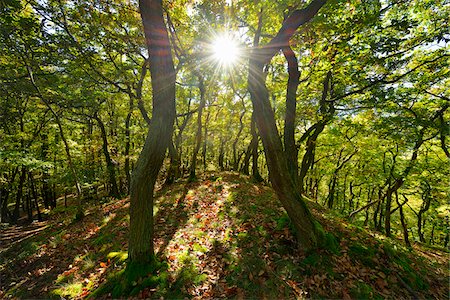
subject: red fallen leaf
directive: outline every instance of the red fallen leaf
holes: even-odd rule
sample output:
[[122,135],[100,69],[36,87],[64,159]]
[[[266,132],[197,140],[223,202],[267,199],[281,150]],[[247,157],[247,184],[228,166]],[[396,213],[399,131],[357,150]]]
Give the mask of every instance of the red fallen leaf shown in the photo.
[[173,261],[177,258],[173,255],[170,255],[168,258],[169,261]]
[[100,267],[105,268],[107,267],[107,264],[103,262],[100,262]]
[[80,297],[84,298],[85,297],[89,294],[89,290],[88,290],[85,288],[83,288],[83,291],[80,295]]

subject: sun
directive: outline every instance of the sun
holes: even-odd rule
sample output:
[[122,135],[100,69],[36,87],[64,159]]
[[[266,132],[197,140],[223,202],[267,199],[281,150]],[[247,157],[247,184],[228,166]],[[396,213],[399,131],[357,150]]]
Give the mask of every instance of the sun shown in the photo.
[[239,44],[236,40],[231,34],[227,33],[223,33],[223,34],[216,36],[214,40],[211,45],[213,58],[222,66],[231,66],[235,64],[238,60],[240,56]]

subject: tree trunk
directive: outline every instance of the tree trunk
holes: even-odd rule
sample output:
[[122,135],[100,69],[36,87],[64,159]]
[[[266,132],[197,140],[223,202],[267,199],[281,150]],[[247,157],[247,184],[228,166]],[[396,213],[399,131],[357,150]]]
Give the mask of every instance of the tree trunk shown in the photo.
[[19,184],[17,190],[15,207],[12,218],[12,222],[16,224],[20,216],[20,204],[22,200],[23,190],[23,186],[26,176],[26,168],[22,166],[21,169],[21,174],[19,180]]
[[249,171],[251,152],[252,147],[251,143],[253,142],[253,138],[250,143],[245,152],[245,153],[242,165],[239,171],[245,175],[249,175]]
[[38,199],[38,195],[35,184],[34,183],[34,179],[32,175],[32,172],[29,172],[28,177],[29,175],[30,186],[33,196],[36,208],[38,219],[39,223],[40,222],[42,221],[42,217],[39,206]]
[[55,118],[59,130],[60,136],[64,144],[64,148],[66,153],[68,166],[74,181],[77,193],[78,205],[76,217],[78,219],[83,217],[84,213],[82,209],[82,192],[77,173],[73,164],[69,145],[65,136],[60,117],[55,111],[47,100],[41,92],[39,88],[34,79],[33,73],[31,67],[27,65],[27,69],[29,77],[33,86],[38,93],[39,97],[44,103],[50,111]]
[[3,223],[12,221],[12,216],[8,208],[8,201],[10,193],[16,177],[19,171],[19,167],[15,167],[9,179],[8,178],[8,183],[6,189],[2,189],[2,198],[0,218],[1,222]]
[[130,138],[130,132],[131,118],[133,113],[134,107],[134,97],[130,96],[128,113],[125,122],[125,150],[124,154],[125,158],[124,166],[124,170],[126,177],[126,187],[128,194],[130,190],[131,177],[130,166],[130,143],[131,145]]
[[173,143],[173,141],[172,140],[169,144],[169,152],[170,162],[168,171],[164,184],[165,186],[169,185],[173,183],[177,177],[177,169],[179,169],[179,161],[178,154]]
[[423,217],[426,211],[427,212],[428,211],[431,205],[432,198],[431,193],[431,186],[427,183],[425,182],[426,187],[424,192],[422,196],[423,201],[420,209],[418,213],[417,214],[417,227],[419,239],[422,243],[425,243],[425,238],[423,232],[425,221]]
[[224,141],[221,137],[220,142],[219,152],[218,163],[219,167],[222,172],[224,169]]
[[208,131],[208,125],[210,117],[210,112],[208,109],[205,122],[204,127],[203,148],[202,151],[203,171],[205,172],[207,168],[207,162],[206,158],[207,154],[207,145],[208,139],[207,141]]
[[154,186],[172,136],[175,117],[175,72],[171,52],[171,48],[164,20],[161,0],[140,0],[139,3],[149,55],[149,62],[152,82],[153,102],[152,119],[149,127],[149,131],[142,151],[136,164],[136,168],[132,175],[130,193],[130,215],[129,264],[147,264],[152,262],[154,258],[153,237],[153,198]]
[[287,156],[283,149],[282,143],[277,128],[274,113],[271,107],[267,88],[265,83],[266,77],[264,70],[265,67],[280,48],[287,46],[291,37],[295,32],[299,26],[310,20],[318,11],[326,1],[317,0],[313,0],[306,9],[294,11],[292,15],[286,19],[276,37],[266,46],[254,49],[250,56],[248,84],[254,111],[255,121],[258,127],[259,133],[262,139],[270,178],[273,187],[280,201],[287,212],[297,232],[297,237],[299,242],[304,248],[309,249],[317,247],[322,241],[323,235],[323,229],[319,228],[318,223],[314,219],[301,195],[297,190],[295,183],[290,175]]
[[252,138],[251,147],[252,145],[252,177],[253,181],[258,182],[262,182],[263,180],[262,176],[260,175],[258,163],[259,155],[259,138],[256,129],[256,124],[254,120],[254,114],[252,114],[251,130]]
[[399,201],[398,196],[397,190],[395,193],[396,201],[399,207],[400,218],[403,230],[404,240],[407,247],[411,247],[411,242],[410,244],[409,238],[407,224],[405,218],[403,210],[403,206],[404,202],[402,205]]
[[298,67],[298,61],[296,56],[290,45],[282,48],[282,51],[288,63],[288,79],[286,95],[286,107],[284,127],[284,147],[289,163],[288,165],[290,174],[293,179],[296,186],[298,186],[298,152],[295,140],[295,131],[296,101],[296,96],[299,83],[300,75]]
[[189,180],[194,180],[196,177],[196,169],[198,152],[199,152],[201,146],[202,134],[202,117],[203,109],[205,105],[205,90],[203,78],[202,76],[198,75],[199,83],[200,97],[200,101],[198,109],[197,123],[196,142],[192,155]]
[[240,157],[237,152],[237,144],[240,138],[242,132],[244,128],[243,119],[244,116],[246,112],[244,100],[243,103],[243,110],[240,115],[239,120],[239,129],[235,139],[234,140],[232,145],[233,155],[233,170],[238,171],[239,169],[239,167]]
[[109,182],[109,195],[113,197],[118,198],[120,197],[120,195],[117,183],[115,171],[115,167],[110,155],[108,147],[107,133],[104,125],[102,121],[99,116],[95,112],[94,118],[97,122],[99,126],[101,133],[103,143],[102,146],[103,153],[105,157],[106,164],[108,172]]
[[391,213],[392,201],[392,195],[387,195],[386,199],[385,210],[385,235],[388,237],[392,236],[391,235]]
[[308,170],[313,169],[315,152],[317,138],[323,131],[326,125],[331,119],[333,116],[335,111],[334,107],[333,102],[327,102],[328,93],[330,89],[331,82],[330,84],[332,74],[330,70],[326,76],[323,83],[322,97],[321,98],[319,112],[323,117],[315,124],[310,127],[301,138],[300,142],[306,139],[306,150],[303,156],[299,173],[298,184],[301,193],[305,193],[305,187],[304,180],[307,174]]

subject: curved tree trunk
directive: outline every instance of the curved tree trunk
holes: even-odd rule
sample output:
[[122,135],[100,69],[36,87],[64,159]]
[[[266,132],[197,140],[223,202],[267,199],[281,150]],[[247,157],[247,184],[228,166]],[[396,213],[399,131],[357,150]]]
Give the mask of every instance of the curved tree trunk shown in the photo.
[[150,69],[152,82],[153,102],[152,119],[149,127],[149,131],[142,151],[136,163],[136,167],[132,175],[130,191],[130,224],[129,247],[129,264],[147,264],[152,262],[154,258],[153,237],[153,198],[154,186],[165,156],[166,151],[171,139],[175,117],[175,72],[171,52],[171,48],[164,20],[161,0],[140,0],[139,5],[145,33],[146,43],[148,48]]
[[317,138],[323,131],[326,125],[331,119],[333,116],[335,111],[333,101],[326,101],[329,92],[331,83],[330,83],[332,74],[330,70],[326,76],[323,83],[323,89],[320,104],[319,113],[323,116],[320,120],[309,128],[303,135],[300,139],[300,143],[305,139],[307,139],[306,144],[306,150],[302,158],[299,174],[298,181],[298,185],[301,193],[305,193],[305,185],[304,181],[307,174],[308,170],[313,168],[316,145]]
[[304,9],[294,11],[292,15],[287,18],[274,39],[266,46],[254,49],[250,56],[248,83],[254,110],[255,120],[259,130],[259,133],[262,139],[271,183],[280,201],[287,212],[297,232],[297,237],[300,244],[305,248],[314,248],[319,245],[323,236],[323,229],[320,228],[310,212],[302,196],[297,190],[295,183],[290,175],[287,156],[283,149],[283,146],[277,128],[274,113],[270,104],[268,91],[265,83],[266,77],[264,70],[265,66],[269,63],[273,56],[279,51],[281,47],[287,46],[291,37],[295,32],[299,26],[305,23],[315,16],[320,8],[327,2],[323,0],[314,0]]
[[104,124],[100,118],[96,113],[94,116],[94,118],[97,122],[101,131],[102,141],[103,141],[102,148],[105,158],[109,179],[109,195],[113,197],[118,198],[120,197],[120,195],[117,183],[115,171],[115,167],[112,159],[111,158],[108,147],[107,133]]

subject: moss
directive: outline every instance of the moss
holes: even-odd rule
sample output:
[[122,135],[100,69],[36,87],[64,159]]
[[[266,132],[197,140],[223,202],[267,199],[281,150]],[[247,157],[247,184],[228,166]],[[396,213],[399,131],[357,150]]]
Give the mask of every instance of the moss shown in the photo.
[[82,283],[75,282],[72,282],[64,284],[61,287],[50,292],[51,296],[56,296],[74,298],[80,294],[81,294],[83,286]]
[[277,219],[276,220],[277,226],[276,224],[275,230],[282,230],[288,226],[290,226],[291,222],[290,218],[289,217],[285,212],[282,216]]
[[316,234],[316,238],[319,239],[317,243],[318,247],[331,252],[335,254],[339,254],[340,250],[339,242],[338,241],[334,235],[326,231],[318,221],[314,220],[314,230]]
[[365,265],[369,267],[375,267],[375,262],[374,264],[373,258],[375,254],[375,249],[359,244],[356,243],[349,246],[349,255],[355,259],[360,260]]

